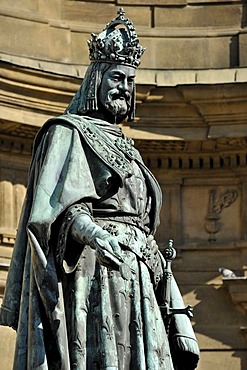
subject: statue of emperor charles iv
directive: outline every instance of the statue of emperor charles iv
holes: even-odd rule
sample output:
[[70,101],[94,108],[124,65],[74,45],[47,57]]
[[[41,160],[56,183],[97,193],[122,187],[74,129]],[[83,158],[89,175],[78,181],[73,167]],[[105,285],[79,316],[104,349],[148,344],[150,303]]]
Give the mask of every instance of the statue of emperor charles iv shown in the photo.
[[[154,235],[158,225],[161,205],[161,190],[155,178],[143,162],[131,139],[125,136],[118,124],[125,119],[133,121],[135,113],[135,73],[144,49],[139,43],[133,23],[126,16],[122,8],[117,15],[98,36],[94,34],[88,42],[90,63],[81,86],[63,115],[48,120],[38,132],[34,144],[27,193],[21,217],[1,311],[0,322],[17,330],[14,370],[194,370],[197,366],[199,355],[198,345],[175,280],[170,275],[169,290],[163,288],[167,286],[166,261],[155,242]],[[170,308],[164,316],[161,309],[168,291]]]

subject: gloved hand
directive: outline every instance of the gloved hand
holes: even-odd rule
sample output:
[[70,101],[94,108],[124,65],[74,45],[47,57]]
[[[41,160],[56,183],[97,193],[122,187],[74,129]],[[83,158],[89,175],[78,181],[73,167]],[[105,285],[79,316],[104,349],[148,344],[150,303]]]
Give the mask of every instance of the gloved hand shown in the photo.
[[78,242],[89,245],[92,248],[96,250],[96,257],[99,263],[105,266],[115,268],[119,267],[123,261],[121,257],[121,249],[116,239],[107,231],[102,229],[101,227],[94,223],[92,219],[86,214],[83,214],[77,217],[76,217],[71,226],[71,234],[74,239]]

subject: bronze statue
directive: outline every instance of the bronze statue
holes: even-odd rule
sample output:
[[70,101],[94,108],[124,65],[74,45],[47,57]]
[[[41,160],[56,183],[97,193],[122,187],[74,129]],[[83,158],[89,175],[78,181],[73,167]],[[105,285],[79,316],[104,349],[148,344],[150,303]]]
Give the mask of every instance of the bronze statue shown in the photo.
[[153,236],[158,225],[161,202],[161,190],[156,180],[144,164],[131,139],[125,137],[117,124],[126,118],[130,121],[134,119],[135,109],[135,70],[144,51],[138,40],[133,24],[120,8],[117,18],[110,22],[99,36],[92,34],[92,39],[88,42],[91,62],[83,82],[64,115],[46,122],[35,139],[27,193],[21,217],[1,311],[1,324],[10,326],[17,330],[14,370],[97,370],[151,370],[196,369],[199,355],[197,343],[188,316],[190,311],[185,309],[176,283],[168,270],[166,262],[159,250]]

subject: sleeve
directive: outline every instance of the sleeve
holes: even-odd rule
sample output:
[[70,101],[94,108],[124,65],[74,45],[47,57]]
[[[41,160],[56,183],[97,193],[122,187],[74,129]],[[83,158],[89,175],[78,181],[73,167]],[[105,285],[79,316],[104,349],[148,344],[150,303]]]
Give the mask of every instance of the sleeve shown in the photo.
[[[75,204],[68,208],[62,221],[58,237],[56,252],[56,262],[65,273],[69,273],[73,272],[76,268],[78,264],[80,257],[84,247],[82,243],[72,238],[70,231],[72,225],[76,218],[82,215],[87,215],[91,218],[91,210],[90,204],[83,203],[79,204]],[[74,246],[71,248],[66,246]]]
[[54,125],[49,130],[45,137],[43,145],[39,147],[39,151],[43,150],[42,160],[33,162],[38,169],[37,178],[35,185],[31,211],[27,227],[33,233],[40,244],[45,256],[48,252],[52,225],[69,207],[82,199],[98,199],[99,197],[96,191],[86,155],[84,149],[79,133],[74,128],[62,125]]

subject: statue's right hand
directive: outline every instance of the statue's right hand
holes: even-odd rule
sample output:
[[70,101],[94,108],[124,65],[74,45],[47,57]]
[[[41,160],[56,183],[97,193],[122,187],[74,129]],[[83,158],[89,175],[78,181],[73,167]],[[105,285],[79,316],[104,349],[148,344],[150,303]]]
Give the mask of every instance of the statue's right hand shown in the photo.
[[95,241],[96,248],[100,247],[105,249],[112,253],[116,254],[119,258],[121,255],[121,249],[118,242],[115,237],[114,238],[111,234],[104,230],[102,230],[102,233],[98,233],[100,234],[96,236]]
[[94,244],[96,247],[96,257],[99,263],[105,266],[115,268],[119,267],[119,266],[123,261],[122,257],[121,256],[121,249],[117,241],[114,237],[109,234],[107,235],[106,235],[102,238],[97,237],[95,240]]
[[111,269],[119,271],[122,278],[128,280],[130,279],[132,273],[130,268],[124,261],[121,255],[121,248],[116,238],[117,237],[112,236],[109,232],[98,225],[87,215],[81,215],[76,218],[71,226],[71,234],[74,239],[81,243],[89,245],[91,248],[95,249],[95,253],[97,261],[102,265]]
[[87,215],[81,215],[75,219],[71,227],[71,235],[77,242],[81,242],[88,245],[92,248],[96,250],[96,256],[98,261],[102,264],[107,266],[112,267],[116,265],[117,261],[122,262],[121,253],[121,249],[115,237],[98,225]]

